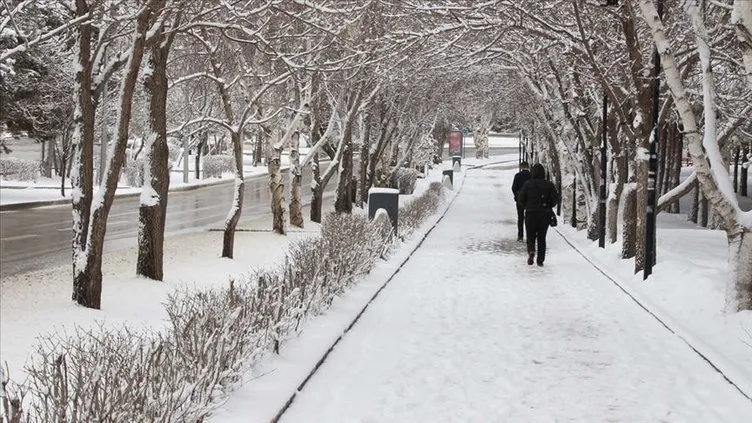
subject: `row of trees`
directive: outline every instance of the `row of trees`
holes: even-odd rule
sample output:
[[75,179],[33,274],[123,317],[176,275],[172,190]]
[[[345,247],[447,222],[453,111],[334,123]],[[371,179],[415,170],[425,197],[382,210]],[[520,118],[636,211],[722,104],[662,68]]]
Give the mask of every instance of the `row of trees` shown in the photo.
[[[687,0],[636,0],[608,1],[561,0],[549,2],[498,2],[504,5],[493,12],[467,16],[467,48],[479,46],[485,59],[510,66],[518,77],[515,111],[541,160],[547,162],[569,198],[567,205],[577,196],[575,212],[584,217],[589,239],[598,239],[598,205],[601,180],[601,160],[597,152],[604,137],[608,144],[608,239],[615,243],[621,226],[622,258],[634,258],[635,273],[644,269],[646,253],[650,150],[657,134],[659,145],[655,146],[661,164],[655,187],[658,196],[656,212],[676,211],[679,198],[693,191],[717,228],[724,230],[728,238],[732,279],[728,283],[728,305],[731,310],[752,310],[752,211],[742,211],[732,186],[729,170],[733,149],[749,144],[752,127],[752,2],[735,0],[721,1]],[[680,180],[681,156],[686,148],[694,166],[691,176]],[[610,106],[604,119],[602,112],[604,101]],[[489,41],[487,48],[478,42],[478,38]],[[625,210],[620,223],[619,209]],[[662,66],[654,72],[657,62]]]
[[[145,175],[139,210],[138,274],[157,280],[163,279],[163,243],[169,185],[167,136],[178,135],[194,140],[190,147],[200,150],[208,132],[224,131],[229,137],[235,162],[234,200],[225,222],[222,256],[233,257],[234,233],[242,212],[244,188],[243,147],[246,138],[253,137],[265,146],[274,219],[273,230],[285,234],[288,223],[303,226],[300,176],[303,169],[310,166],[314,176],[311,220],[321,222],[324,187],[337,176],[336,212],[351,212],[353,180],[358,179],[359,198],[363,199],[377,172],[413,163],[415,146],[429,134],[440,113],[435,105],[440,99],[426,81],[416,85],[400,67],[419,62],[420,43],[397,34],[401,19],[385,19],[390,6],[379,2],[345,2],[324,6],[297,1],[242,1],[218,2],[203,0],[91,0],[59,1],[5,1],[0,18],[3,111],[0,119],[10,131],[24,131],[39,138],[69,136],[74,162],[71,174],[73,189],[73,299],[86,307],[99,308],[102,285],[101,258],[108,217],[126,157],[126,147],[135,129],[145,140]],[[100,182],[94,176],[94,143],[106,133],[112,133]],[[290,149],[292,197],[286,207],[280,160],[283,149]],[[314,145],[301,163],[298,150],[303,135]],[[353,155],[360,146],[360,178],[355,178]],[[332,159],[326,170],[319,167],[319,151]],[[50,108],[67,106],[67,115]],[[66,60],[46,61],[49,57],[62,57]],[[57,81],[55,72],[67,76]],[[48,122],[53,115],[60,122]]]
[[[741,0],[660,0],[662,19],[652,0],[536,0],[442,1],[338,0],[320,3],[301,0],[28,0],[6,2],[0,20],[0,94],[10,100],[0,111],[3,122],[22,121],[14,110],[45,102],[9,89],[9,80],[44,73],[30,63],[68,68],[72,88],[53,91],[31,87],[29,92],[70,92],[74,154],[74,300],[98,308],[101,285],[101,247],[126,143],[137,113],[146,117],[148,173],[141,200],[138,273],[156,279],[162,279],[161,253],[168,188],[166,137],[177,133],[200,142],[206,130],[226,132],[231,140],[236,167],[235,198],[225,224],[223,256],[233,257],[233,235],[243,207],[243,140],[251,136],[265,145],[275,231],[284,233],[288,224],[302,225],[299,173],[309,166],[314,174],[311,220],[320,222],[323,188],[337,175],[337,212],[350,212],[354,179],[360,203],[378,175],[423,156],[423,147],[441,147],[452,126],[473,127],[481,155],[487,155],[486,136],[491,127],[512,131],[524,129],[538,157],[546,162],[572,204],[573,195],[591,239],[598,233],[597,204],[601,177],[597,150],[605,133],[609,148],[608,234],[613,243],[622,227],[623,258],[635,258],[635,272],[644,268],[649,149],[654,131],[652,116],[657,115],[664,169],[660,177],[658,211],[670,210],[680,197],[694,190],[699,200],[705,199],[716,226],[728,233],[733,279],[729,284],[729,305],[735,309],[752,309],[752,217],[741,209],[732,191],[728,165],[731,149],[750,142],[752,101],[752,2]],[[104,126],[115,134],[104,177],[96,197],[92,193],[92,142]],[[662,66],[659,110],[653,114],[652,53],[657,50]],[[287,207],[279,159],[283,149],[291,149],[291,198]],[[693,174],[681,182],[679,157],[686,148],[694,164]],[[303,136],[312,143],[311,153],[300,162],[297,149]],[[332,158],[328,168],[319,168],[319,152]],[[600,112],[604,98],[611,106],[604,120]],[[31,122],[48,113],[25,113]],[[41,57],[63,57],[55,66]]]

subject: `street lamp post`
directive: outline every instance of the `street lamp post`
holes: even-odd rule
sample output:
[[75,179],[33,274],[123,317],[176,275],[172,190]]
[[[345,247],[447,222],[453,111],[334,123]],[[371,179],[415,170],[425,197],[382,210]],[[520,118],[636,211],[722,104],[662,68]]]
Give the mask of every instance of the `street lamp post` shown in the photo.
[[[653,130],[653,136],[650,143],[649,154],[649,160],[648,183],[645,238],[645,249],[643,279],[647,279],[652,274],[653,266],[655,261],[656,227],[656,185],[657,163],[657,147],[659,140],[660,82],[660,74],[661,66],[660,55],[655,45],[653,53],[653,78],[651,82],[653,94],[652,116]],[[657,0],[657,9],[659,18],[662,19],[663,15],[663,5],[662,0]]]
[[608,103],[608,97],[604,92],[603,99],[602,136],[601,157],[601,175],[600,188],[599,211],[599,248],[605,248],[606,220],[606,200],[607,192],[606,188],[607,178],[607,133],[608,127],[607,123]]

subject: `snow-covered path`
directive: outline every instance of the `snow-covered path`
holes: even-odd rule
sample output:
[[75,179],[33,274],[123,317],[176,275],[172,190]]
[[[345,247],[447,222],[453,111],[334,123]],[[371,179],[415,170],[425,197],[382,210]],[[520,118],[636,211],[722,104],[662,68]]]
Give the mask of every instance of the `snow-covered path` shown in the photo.
[[556,232],[549,231],[549,252],[545,268],[526,266],[523,245],[516,242],[515,214],[509,187],[512,171],[478,170],[468,172],[463,190],[441,223],[328,358],[282,418],[284,422],[694,422],[750,422],[752,405],[694,352],[627,297],[563,242]]

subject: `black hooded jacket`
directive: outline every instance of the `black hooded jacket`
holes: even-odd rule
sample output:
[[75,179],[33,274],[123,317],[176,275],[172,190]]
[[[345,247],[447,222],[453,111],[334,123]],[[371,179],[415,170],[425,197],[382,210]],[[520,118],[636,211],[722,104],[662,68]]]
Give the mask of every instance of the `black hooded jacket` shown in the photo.
[[[519,204],[523,205],[526,211],[543,211],[548,210],[557,205],[559,198],[558,193],[554,185],[549,181],[545,180],[545,171],[540,165],[533,166],[532,178],[524,184],[518,195],[517,200]],[[537,166],[541,167],[536,169]]]
[[527,181],[531,179],[531,175],[529,169],[524,169],[515,174],[512,185],[512,190],[514,197],[515,201],[517,201],[518,195],[523,186]]

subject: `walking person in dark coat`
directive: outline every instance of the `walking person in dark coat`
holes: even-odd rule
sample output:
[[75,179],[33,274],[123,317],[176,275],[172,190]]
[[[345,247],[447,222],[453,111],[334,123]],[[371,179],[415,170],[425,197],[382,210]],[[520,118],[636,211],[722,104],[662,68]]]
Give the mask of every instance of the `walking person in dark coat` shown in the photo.
[[[517,197],[518,203],[524,207],[525,213],[525,223],[527,234],[528,265],[533,265],[534,259],[539,267],[544,265],[546,251],[546,236],[550,221],[550,213],[559,200],[558,192],[553,184],[545,179],[545,168],[540,164],[535,164],[532,168],[531,179],[524,184]],[[537,242],[537,261],[536,258],[536,240]]]
[[517,210],[518,241],[523,241],[524,211],[524,204],[518,203],[518,195],[524,184],[532,178],[529,169],[529,164],[523,161],[520,165],[520,170],[514,177],[512,185],[512,190]]

